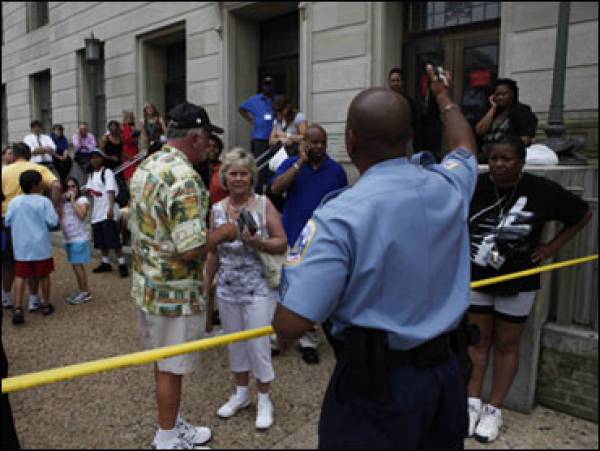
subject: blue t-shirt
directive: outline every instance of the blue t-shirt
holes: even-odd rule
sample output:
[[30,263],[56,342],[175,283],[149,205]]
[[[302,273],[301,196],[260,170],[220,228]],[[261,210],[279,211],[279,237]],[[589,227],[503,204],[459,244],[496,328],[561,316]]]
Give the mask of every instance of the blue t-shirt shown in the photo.
[[[324,162],[315,170],[310,164],[303,165],[287,192],[282,214],[282,221],[287,235],[289,246],[293,245],[304,226],[324,197],[331,192],[347,186],[348,182],[346,174],[342,166],[325,154]],[[278,177],[287,171],[300,158],[296,156],[289,158],[282,163],[271,180],[271,184]]]
[[63,135],[59,137],[53,132],[50,135],[51,139],[52,139],[56,146],[56,152],[57,154],[62,156],[65,151],[67,150],[69,145],[66,137]]
[[356,184],[318,208],[303,230],[295,246],[289,253],[282,274],[280,297],[283,306],[316,323],[331,319],[333,336],[353,325],[388,331],[388,343],[392,349],[410,349],[456,327],[469,305],[470,261],[470,242],[467,222],[470,202],[477,180],[477,160],[469,151],[458,149],[448,154],[441,164],[432,164],[424,167],[409,163],[405,157],[387,160],[373,166],[360,176]]
[[274,115],[272,109],[273,98],[260,93],[249,98],[239,106],[241,108],[251,113],[256,121],[252,131],[252,139],[267,140],[269,139],[274,119]]
[[57,213],[49,199],[39,194],[18,195],[10,201],[5,219],[5,225],[11,229],[14,257],[16,261],[39,261],[48,259],[52,257],[52,246],[48,228],[57,226],[59,221]]

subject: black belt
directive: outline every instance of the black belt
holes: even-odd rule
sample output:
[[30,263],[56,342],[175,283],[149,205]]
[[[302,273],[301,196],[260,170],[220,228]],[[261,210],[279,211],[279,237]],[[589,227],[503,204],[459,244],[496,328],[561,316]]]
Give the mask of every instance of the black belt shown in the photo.
[[[444,333],[413,348],[408,350],[399,350],[386,348],[383,354],[386,363],[391,366],[408,366],[425,367],[434,366],[446,362],[449,358],[452,352],[452,335],[456,332],[453,331]],[[329,336],[330,340],[335,352],[336,358],[340,360],[349,360],[353,350],[351,346],[345,346],[345,341],[338,338]]]

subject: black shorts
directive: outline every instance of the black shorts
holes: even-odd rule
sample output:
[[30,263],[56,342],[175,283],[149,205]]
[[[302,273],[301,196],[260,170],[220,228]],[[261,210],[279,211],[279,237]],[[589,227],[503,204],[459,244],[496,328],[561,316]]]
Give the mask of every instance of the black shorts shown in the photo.
[[118,225],[116,221],[107,219],[107,220],[92,224],[94,247],[98,249],[120,249],[121,247],[120,237]]

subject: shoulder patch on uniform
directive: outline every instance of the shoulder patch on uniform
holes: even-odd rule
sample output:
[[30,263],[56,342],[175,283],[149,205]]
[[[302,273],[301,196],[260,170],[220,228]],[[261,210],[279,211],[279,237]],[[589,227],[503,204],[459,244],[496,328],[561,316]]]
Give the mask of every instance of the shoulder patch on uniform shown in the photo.
[[461,166],[461,164],[456,161],[448,160],[450,161],[446,161],[443,165],[446,169],[450,170],[455,169]]
[[302,262],[307,251],[315,236],[317,229],[316,222],[311,218],[306,224],[301,232],[294,245],[290,250],[286,259],[285,265],[290,266],[294,266]]

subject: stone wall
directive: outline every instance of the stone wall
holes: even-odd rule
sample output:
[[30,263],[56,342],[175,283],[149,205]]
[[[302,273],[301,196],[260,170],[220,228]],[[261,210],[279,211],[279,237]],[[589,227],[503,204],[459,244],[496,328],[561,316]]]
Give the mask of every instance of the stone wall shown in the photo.
[[596,422],[598,421],[598,335],[588,330],[561,326],[551,323],[543,327],[541,354],[536,397],[539,403],[569,414]]

